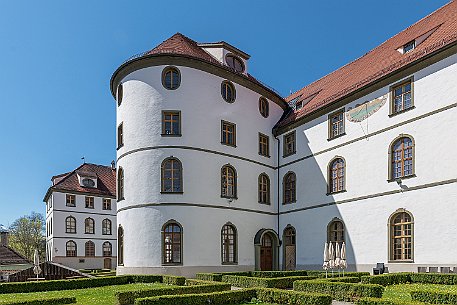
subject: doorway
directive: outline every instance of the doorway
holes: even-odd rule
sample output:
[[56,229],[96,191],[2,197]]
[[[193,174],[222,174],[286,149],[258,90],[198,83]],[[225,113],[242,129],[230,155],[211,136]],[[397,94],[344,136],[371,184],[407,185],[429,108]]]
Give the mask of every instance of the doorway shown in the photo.
[[294,227],[293,227],[289,225],[284,229],[283,237],[284,245],[284,270],[295,270],[296,268],[296,233]]
[[111,269],[112,265],[112,262],[110,258],[105,258],[104,261],[104,269]]
[[262,229],[257,232],[254,239],[255,261],[255,270],[269,271],[272,270],[279,270],[279,248],[280,242],[277,234],[274,230],[268,229]]
[[269,271],[273,270],[273,252],[272,239],[269,234],[265,234],[262,238],[262,242],[260,252],[260,267],[261,271]]

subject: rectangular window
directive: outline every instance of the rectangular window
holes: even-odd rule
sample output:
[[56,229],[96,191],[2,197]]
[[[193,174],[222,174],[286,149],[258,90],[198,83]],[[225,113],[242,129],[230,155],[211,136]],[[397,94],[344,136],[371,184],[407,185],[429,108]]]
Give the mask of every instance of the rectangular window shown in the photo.
[[122,147],[124,145],[123,138],[123,123],[122,123],[118,126],[117,133],[117,145],[118,143],[117,147],[118,149]]
[[162,114],[162,136],[181,136],[181,120],[180,111],[163,111]]
[[77,206],[76,205],[75,200],[75,195],[66,194],[66,206],[73,207]]
[[221,121],[221,143],[226,145],[235,146],[236,146],[236,125],[232,123],[225,121]]
[[397,114],[414,107],[413,106],[412,80],[411,79],[398,85],[394,85],[391,90],[392,101],[391,110],[391,115]]
[[93,209],[94,207],[94,197],[86,196],[85,199],[85,206],[86,208],[90,208]]
[[296,153],[296,140],[295,131],[291,132],[291,133],[284,135],[283,140],[283,157],[285,157]]
[[111,199],[107,198],[104,198],[103,201],[103,210],[111,210]]
[[338,111],[329,115],[328,119],[329,125],[329,133],[328,140],[330,140],[336,138],[345,134],[344,117],[344,109],[342,109]]
[[259,134],[259,155],[265,156],[267,157],[271,156],[269,154],[269,138],[267,135],[260,133]]
[[403,46],[403,54],[413,50],[415,49],[415,40],[414,40],[410,42],[409,42]]

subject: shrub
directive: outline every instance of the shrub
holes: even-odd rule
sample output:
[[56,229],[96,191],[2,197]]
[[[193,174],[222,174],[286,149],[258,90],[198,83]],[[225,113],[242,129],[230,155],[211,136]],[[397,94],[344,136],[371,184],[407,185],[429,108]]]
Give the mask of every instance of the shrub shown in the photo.
[[412,273],[393,273],[391,274],[385,274],[373,276],[362,276],[361,281],[361,283],[368,284],[378,284],[383,286],[387,286],[391,285],[408,283],[411,282],[411,277]]
[[162,277],[162,281],[164,284],[181,286],[185,285],[186,279],[186,278],[181,276],[167,275],[163,275]]
[[250,276],[255,277],[260,277],[271,278],[282,277],[303,276],[308,276],[307,271],[303,270],[296,270],[292,271],[254,271],[250,272]]
[[251,276],[251,271],[239,271],[235,272],[220,272],[216,274],[229,275],[246,276]]
[[411,282],[416,283],[441,284],[448,285],[457,285],[457,274],[450,274],[428,273],[414,273],[412,274],[411,275]]
[[273,278],[269,278],[251,277],[243,276],[223,275],[222,281],[232,284],[233,286],[245,288],[293,288],[293,282],[299,280],[309,280],[314,279],[317,277],[305,276],[283,277]]
[[368,297],[375,297],[379,298],[383,295],[384,287],[380,285],[370,284],[343,283],[339,282],[332,282],[321,280],[311,280],[307,281],[298,281],[294,282],[293,287],[295,291],[302,291],[307,292],[322,293],[331,295],[334,299],[339,300],[346,301],[344,300],[350,301],[355,298]]
[[208,304],[217,305],[239,303],[250,300],[257,295],[255,289],[244,289],[240,290],[218,292],[198,294],[174,295],[168,295],[146,298],[141,298],[136,300],[134,304],[139,305],[204,305]]
[[133,291],[116,292],[115,295],[117,300],[117,304],[120,305],[133,304],[136,299],[148,297],[152,297],[164,295],[191,294],[215,292],[223,291],[232,289],[230,284],[209,282],[211,284],[201,285],[183,286],[145,289],[131,290]]
[[75,304],[76,302],[76,298],[74,297],[57,297],[53,298],[42,298],[33,300],[23,301],[16,301],[5,303],[0,303],[3,305],[52,305],[71,304]]
[[386,299],[372,298],[362,298],[355,301],[355,305],[419,305],[424,303],[419,303],[412,301],[407,300],[409,301],[394,300],[396,301]]
[[219,282],[222,281],[222,274],[214,273],[197,273],[196,276],[197,279],[200,280],[211,281],[215,281]]
[[410,293],[413,300],[413,301],[417,301],[429,303],[434,304],[457,304],[457,293],[455,292],[446,292],[437,290],[433,290],[429,289],[431,290],[423,290],[411,291]]
[[344,276],[346,277],[342,277],[326,278],[322,278],[318,279],[321,280],[331,282],[336,282],[353,283],[359,283],[360,281],[361,280],[357,277],[348,277]]
[[258,288],[257,291],[257,299],[263,302],[270,303],[286,304],[305,305],[329,305],[332,303],[332,299],[330,295],[312,293],[308,293],[293,291],[277,289],[265,288]]
[[163,276],[161,275],[125,275],[131,279],[131,282],[136,283],[151,283],[162,282],[163,280]]
[[[368,272],[345,272],[344,275],[346,277],[358,277],[359,279],[363,276],[368,276],[371,274]],[[333,272],[328,272],[327,275],[328,278],[332,278],[339,277],[343,274],[340,272],[341,273],[336,272],[332,273]],[[324,272],[320,272],[317,276],[321,278],[325,278],[326,277],[326,273]],[[309,271],[308,272],[309,274]]]

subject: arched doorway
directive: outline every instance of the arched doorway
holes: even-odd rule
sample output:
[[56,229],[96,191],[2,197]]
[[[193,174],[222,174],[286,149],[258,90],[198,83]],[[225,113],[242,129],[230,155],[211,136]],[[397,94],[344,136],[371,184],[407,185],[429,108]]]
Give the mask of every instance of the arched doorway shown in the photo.
[[288,225],[284,230],[283,234],[284,248],[284,270],[295,270],[296,268],[296,233],[295,228],[290,225]]
[[268,229],[261,229],[256,235],[254,240],[255,252],[255,269],[264,271],[275,270],[279,270],[279,239],[275,231]]

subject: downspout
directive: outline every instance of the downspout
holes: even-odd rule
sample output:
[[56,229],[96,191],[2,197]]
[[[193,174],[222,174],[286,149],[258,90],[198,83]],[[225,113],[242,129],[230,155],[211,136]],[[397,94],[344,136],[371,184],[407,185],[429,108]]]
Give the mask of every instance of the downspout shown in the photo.
[[[276,138],[278,144],[277,149],[277,165],[276,169],[277,173],[277,232],[280,244],[278,245],[280,248],[281,243],[280,234],[280,215],[279,211],[280,207],[280,184],[279,171],[280,151],[280,141],[278,137],[274,137]],[[279,258],[278,259],[278,270],[280,266]],[[278,248],[278,257],[280,252]],[[283,266],[282,270],[285,267]]]

